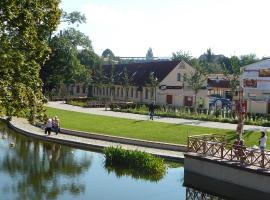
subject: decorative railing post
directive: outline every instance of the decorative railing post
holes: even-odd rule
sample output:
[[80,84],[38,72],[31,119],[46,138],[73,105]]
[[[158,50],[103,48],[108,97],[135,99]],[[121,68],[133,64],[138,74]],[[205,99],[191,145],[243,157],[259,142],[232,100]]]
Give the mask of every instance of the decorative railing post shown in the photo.
[[261,152],[261,158],[262,156],[261,164],[261,168],[265,168],[265,154],[264,150],[262,151]]
[[187,145],[188,143],[187,147],[189,153],[190,150],[190,137],[187,138]]
[[207,154],[206,153],[206,141],[207,140],[203,139],[203,155]]
[[221,159],[224,159],[224,144],[222,142],[221,147]]

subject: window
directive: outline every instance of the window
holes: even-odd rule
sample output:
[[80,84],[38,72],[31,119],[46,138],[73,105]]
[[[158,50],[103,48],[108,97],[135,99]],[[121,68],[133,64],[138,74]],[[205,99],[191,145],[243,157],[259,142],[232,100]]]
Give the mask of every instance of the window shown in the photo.
[[154,96],[154,88],[151,88],[151,98],[155,97]]
[[132,99],[133,97],[133,87],[131,87],[131,92],[130,90],[131,95],[130,95]]
[[268,69],[260,69],[259,72],[259,77],[270,77],[270,68],[266,68]]
[[119,94],[120,88],[117,88],[117,95],[119,98]]
[[121,97],[123,97],[123,88],[121,88]]
[[78,84],[77,87],[76,92],[79,93],[80,93],[80,86]]
[[145,99],[148,99],[148,88],[145,88]]
[[177,81],[181,81],[181,74],[179,73],[177,73]]
[[86,91],[86,86],[84,84],[83,88],[83,92],[85,95]]
[[134,97],[138,98],[139,96],[139,92],[137,87],[136,90],[136,96]]

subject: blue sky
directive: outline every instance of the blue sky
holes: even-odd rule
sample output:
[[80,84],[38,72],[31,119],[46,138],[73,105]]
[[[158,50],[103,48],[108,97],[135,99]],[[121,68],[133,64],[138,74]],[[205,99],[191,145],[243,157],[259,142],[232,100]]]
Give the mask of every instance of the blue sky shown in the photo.
[[[62,0],[61,6],[66,12],[79,11],[85,14],[87,18],[87,23],[78,28],[89,37],[92,41],[95,52],[101,54],[104,49],[109,48],[118,56],[144,56],[150,46],[153,50],[154,56],[171,56],[173,52],[181,50],[189,52],[193,56],[199,56],[209,48],[216,54],[225,54],[226,56],[256,53],[258,57],[266,56],[270,56],[270,28],[269,24],[270,14],[269,10],[270,6],[270,0]],[[61,28],[66,27],[63,24]]]

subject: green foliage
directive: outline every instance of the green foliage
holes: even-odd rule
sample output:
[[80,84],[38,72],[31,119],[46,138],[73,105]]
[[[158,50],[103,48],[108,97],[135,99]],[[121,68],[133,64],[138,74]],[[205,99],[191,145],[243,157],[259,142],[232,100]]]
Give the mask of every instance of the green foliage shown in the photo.
[[65,22],[69,24],[69,25],[72,24],[76,24],[77,22],[77,27],[79,24],[86,23],[86,19],[85,15],[80,13],[81,12],[75,11],[74,11],[70,13],[68,13],[64,11],[62,11],[62,18],[61,22]]
[[148,153],[136,150],[133,151],[129,150],[125,150],[120,147],[108,147],[104,149],[105,159],[106,157],[105,164],[107,166],[114,166],[112,165],[121,166],[129,170],[138,177],[141,173],[143,177],[144,176],[151,178],[150,174],[151,175],[155,175],[153,180],[158,180],[162,178],[166,172],[166,168],[163,159],[154,156]]
[[42,107],[44,99],[41,89],[42,87],[42,83],[39,75],[40,69],[40,65],[44,63],[50,53],[50,49],[48,45],[48,39],[52,31],[54,31],[59,23],[61,11],[58,7],[60,1],[56,0],[50,0],[38,1],[34,0],[22,1],[9,1],[0,1],[0,33],[0,87],[0,107],[4,108],[8,116],[27,116],[32,123],[37,116],[42,113],[43,109]]
[[[87,36],[73,28],[69,28],[61,32],[53,37],[50,42],[50,46],[52,50],[52,54],[49,60],[45,64],[42,68],[41,72],[41,76],[44,83],[44,88],[46,92],[50,93],[54,89],[58,91],[61,83],[67,84],[71,84],[75,82],[79,82],[84,83],[87,85],[90,81],[92,72],[90,71],[99,63],[99,59],[92,49],[91,42]],[[82,48],[82,50],[78,50],[78,48]]]
[[188,63],[191,64],[192,62],[193,57],[188,53],[190,52],[179,51],[172,54],[172,59],[173,61],[177,61],[181,62],[183,60]]
[[109,49],[105,49],[102,54],[102,57],[105,58],[114,58],[115,56],[113,52]]
[[194,92],[195,98],[194,102],[195,106],[195,110],[197,113],[197,103],[196,98],[199,91],[201,89],[206,86],[206,73],[203,69],[199,64],[198,64],[194,66],[194,71],[188,74],[185,74],[185,79],[191,88]]
[[146,60],[149,61],[153,60],[154,58],[154,57],[153,53],[152,48],[149,48],[146,55]]

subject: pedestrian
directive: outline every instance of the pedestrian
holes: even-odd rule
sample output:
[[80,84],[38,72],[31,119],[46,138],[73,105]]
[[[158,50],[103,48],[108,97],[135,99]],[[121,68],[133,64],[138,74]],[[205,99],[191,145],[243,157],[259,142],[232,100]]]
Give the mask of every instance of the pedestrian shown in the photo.
[[149,115],[151,120],[153,120],[154,113],[155,107],[153,101],[149,106]]
[[60,122],[58,117],[56,115],[53,120],[53,129],[56,134],[57,135],[60,131]]
[[50,117],[47,121],[45,129],[45,134],[49,133],[47,134],[50,135],[52,130],[52,120]]
[[266,147],[266,143],[267,139],[266,132],[265,131],[261,131],[261,136],[259,140],[259,146],[261,151],[264,151]]
[[241,159],[243,160],[243,157],[245,148],[244,141],[240,136],[239,134],[237,137],[237,138],[233,144],[234,153],[235,153],[237,159],[240,160],[238,159],[242,160]]

